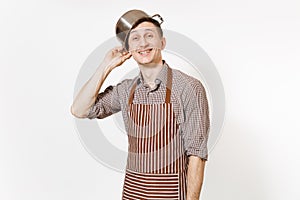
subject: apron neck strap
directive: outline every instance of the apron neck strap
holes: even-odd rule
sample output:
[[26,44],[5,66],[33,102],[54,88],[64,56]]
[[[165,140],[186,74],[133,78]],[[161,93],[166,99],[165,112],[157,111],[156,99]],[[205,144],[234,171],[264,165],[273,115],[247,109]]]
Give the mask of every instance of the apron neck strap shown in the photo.
[[169,103],[171,102],[171,98],[172,82],[172,71],[170,67],[168,67],[167,76],[166,92],[166,93],[165,103]]
[[[169,66],[167,72],[167,77],[166,92],[165,103],[170,103],[171,99],[172,82],[172,70]],[[137,81],[135,81],[131,89],[129,94],[128,105],[131,105],[133,103],[134,95],[135,90],[137,85]]]
[[134,93],[135,90],[137,85],[137,84],[136,80],[133,85],[129,94],[128,105],[131,105],[133,103]]

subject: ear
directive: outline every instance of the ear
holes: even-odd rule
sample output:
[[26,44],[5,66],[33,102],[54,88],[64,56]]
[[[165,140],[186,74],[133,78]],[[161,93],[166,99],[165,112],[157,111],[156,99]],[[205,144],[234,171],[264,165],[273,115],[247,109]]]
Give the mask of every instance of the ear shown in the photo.
[[162,37],[161,41],[162,45],[161,49],[163,50],[164,49],[166,45],[166,41],[165,37]]

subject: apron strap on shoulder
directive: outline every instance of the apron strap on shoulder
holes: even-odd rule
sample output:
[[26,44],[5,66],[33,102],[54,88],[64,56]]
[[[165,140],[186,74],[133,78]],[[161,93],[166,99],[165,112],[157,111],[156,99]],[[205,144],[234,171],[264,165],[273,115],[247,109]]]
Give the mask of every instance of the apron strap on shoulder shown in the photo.
[[134,95],[135,90],[137,85],[137,82],[135,81],[131,89],[129,94],[128,105],[131,105],[133,103]]
[[165,104],[166,103],[170,103],[171,99],[172,82],[172,69],[169,67],[168,66],[167,77],[166,92]]

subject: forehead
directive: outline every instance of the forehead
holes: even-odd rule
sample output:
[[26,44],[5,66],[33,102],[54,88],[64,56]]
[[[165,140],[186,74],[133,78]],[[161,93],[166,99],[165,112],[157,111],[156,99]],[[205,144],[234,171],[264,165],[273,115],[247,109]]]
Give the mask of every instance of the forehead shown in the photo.
[[145,21],[145,22],[140,23],[139,25],[130,31],[132,33],[145,30],[154,30],[154,31],[158,29],[158,27],[156,27],[153,23]]

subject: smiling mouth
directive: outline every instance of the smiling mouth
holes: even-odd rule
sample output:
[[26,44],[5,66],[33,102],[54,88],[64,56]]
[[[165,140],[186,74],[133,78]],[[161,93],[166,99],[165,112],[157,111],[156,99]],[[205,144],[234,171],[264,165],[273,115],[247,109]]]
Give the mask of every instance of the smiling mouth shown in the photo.
[[138,51],[138,52],[140,55],[145,56],[149,54],[153,49],[151,48],[149,49]]

